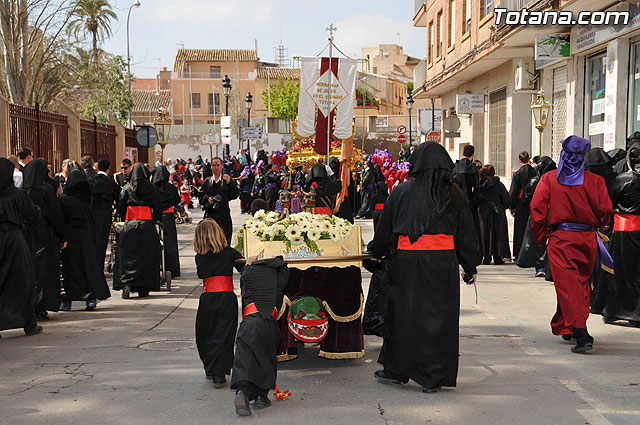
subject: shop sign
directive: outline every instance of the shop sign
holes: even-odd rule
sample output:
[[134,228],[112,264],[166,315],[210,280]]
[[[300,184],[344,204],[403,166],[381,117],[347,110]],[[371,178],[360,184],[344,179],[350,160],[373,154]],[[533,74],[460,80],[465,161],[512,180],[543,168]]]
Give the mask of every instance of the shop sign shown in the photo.
[[572,54],[576,54],[605,42],[609,41],[631,31],[640,27],[640,7],[630,3],[629,6],[629,15],[630,17],[628,25],[610,25],[606,26],[600,25],[596,25],[574,26],[571,31],[570,39],[571,45],[570,49]]

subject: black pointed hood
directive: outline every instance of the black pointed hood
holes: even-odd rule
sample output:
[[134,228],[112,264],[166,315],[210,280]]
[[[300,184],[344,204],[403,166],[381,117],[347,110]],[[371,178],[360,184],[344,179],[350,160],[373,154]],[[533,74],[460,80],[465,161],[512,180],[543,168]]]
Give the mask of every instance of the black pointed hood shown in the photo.
[[39,187],[43,185],[47,180],[49,171],[47,167],[46,162],[42,159],[34,159],[27,164],[24,168],[23,173],[23,184],[22,188],[29,194],[32,187]]
[[13,177],[13,171],[15,168],[14,164],[6,158],[0,158],[0,193],[4,192],[8,189],[10,190],[15,188]]
[[90,186],[84,171],[78,168],[72,168],[69,172],[64,189],[65,194],[82,200],[86,202],[91,202],[91,191]]

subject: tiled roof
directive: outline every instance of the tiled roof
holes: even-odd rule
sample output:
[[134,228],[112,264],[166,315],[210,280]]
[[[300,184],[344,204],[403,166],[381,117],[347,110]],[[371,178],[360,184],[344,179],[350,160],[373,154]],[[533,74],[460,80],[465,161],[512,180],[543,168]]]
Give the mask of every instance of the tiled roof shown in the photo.
[[220,49],[178,49],[174,62],[174,72],[182,72],[186,62],[224,62],[247,61],[258,61],[256,50],[242,50]]
[[73,110],[78,111],[91,96],[99,90],[95,89],[68,88],[60,91],[60,92],[55,99],[62,102],[67,106]]
[[267,75],[271,79],[276,79],[280,78],[296,80],[300,80],[300,69],[288,68],[266,67],[262,67],[257,69],[257,73],[256,78],[261,79],[267,79]]
[[[132,90],[132,98],[134,105],[131,112],[146,112],[150,110],[156,113],[160,107],[168,109],[171,101],[171,90],[161,90],[157,95],[155,90]],[[55,99],[61,101],[74,111],[81,109],[84,104],[97,90],[95,89],[86,89],[77,88],[73,89],[63,89]]]
[[161,107],[168,110],[171,99],[171,90],[162,90],[158,93],[154,90],[132,90],[132,98],[134,105],[131,112],[144,112],[148,111],[157,112]]

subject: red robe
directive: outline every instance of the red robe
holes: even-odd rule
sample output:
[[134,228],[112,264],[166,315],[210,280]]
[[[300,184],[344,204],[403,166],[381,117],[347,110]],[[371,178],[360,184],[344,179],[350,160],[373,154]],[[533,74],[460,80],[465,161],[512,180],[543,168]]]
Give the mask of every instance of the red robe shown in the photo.
[[551,231],[553,227],[562,223],[578,223],[590,225],[599,228],[608,224],[613,210],[604,179],[585,170],[583,186],[570,186],[562,185],[558,182],[556,172],[549,172],[542,177],[536,189],[530,206],[532,231],[537,243],[543,248],[546,243],[549,261],[557,295],[557,310],[551,322],[552,331],[554,335],[573,334],[572,328],[585,329],[590,307],[590,291],[589,280],[594,269],[598,247],[595,232],[575,232],[563,230]]

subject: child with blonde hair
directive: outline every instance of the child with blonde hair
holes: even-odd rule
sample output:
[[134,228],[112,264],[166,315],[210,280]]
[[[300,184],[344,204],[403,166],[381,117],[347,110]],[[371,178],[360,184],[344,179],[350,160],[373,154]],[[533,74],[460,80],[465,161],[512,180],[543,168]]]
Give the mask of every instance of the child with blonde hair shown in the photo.
[[195,325],[197,349],[204,366],[207,379],[212,379],[215,388],[222,388],[226,382],[225,375],[229,375],[234,361],[234,344],[238,322],[238,302],[233,286],[233,267],[241,271],[244,265],[235,261],[243,258],[239,252],[229,246],[224,232],[213,219],[203,219],[196,227],[194,241],[195,258],[198,278],[203,279],[203,292],[200,296]]

